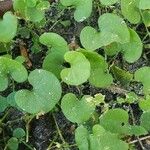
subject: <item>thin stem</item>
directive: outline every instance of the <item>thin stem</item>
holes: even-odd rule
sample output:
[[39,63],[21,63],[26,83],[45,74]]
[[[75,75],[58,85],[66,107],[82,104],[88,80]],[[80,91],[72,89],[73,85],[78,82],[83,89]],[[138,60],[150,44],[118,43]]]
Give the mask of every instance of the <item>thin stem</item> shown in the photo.
[[52,146],[55,142],[55,141],[58,137],[58,133],[57,133],[52,141],[48,147],[47,150],[49,150],[53,147]]
[[[131,106],[129,106],[130,112],[132,117],[133,125],[136,125],[134,116],[133,111]],[[141,138],[140,140],[139,136],[136,136],[137,140],[140,145],[142,150],[146,150],[145,149],[142,142],[141,143]]]
[[65,140],[62,135],[58,125],[55,117],[53,113],[52,116],[53,116],[56,127],[58,133],[64,145],[65,144],[66,144]]
[[25,142],[23,141],[21,141],[25,146],[31,150],[34,150],[34,148],[33,148]]
[[28,121],[26,125],[26,142],[30,141],[29,140],[29,125],[32,120],[35,116],[31,116],[31,117]]

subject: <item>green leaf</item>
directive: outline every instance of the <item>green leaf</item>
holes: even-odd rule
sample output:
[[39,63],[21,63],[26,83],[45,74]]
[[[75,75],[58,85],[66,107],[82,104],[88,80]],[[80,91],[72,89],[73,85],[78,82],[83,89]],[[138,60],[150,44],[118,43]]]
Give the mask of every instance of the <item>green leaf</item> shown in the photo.
[[23,65],[16,61],[5,57],[0,57],[0,91],[4,91],[8,86],[8,74],[12,75],[11,76],[15,81],[20,83],[25,81],[26,80],[28,75],[27,71]]
[[90,148],[88,149],[93,150],[103,150],[107,149],[112,150],[128,150],[129,147],[128,144],[118,138],[117,135],[111,133],[106,131],[99,125],[96,125],[92,128],[95,128],[92,135],[91,133],[89,138],[90,142],[90,144],[89,142]]
[[61,71],[61,77],[64,82],[70,85],[79,85],[87,81],[90,76],[90,64],[89,62],[83,54],[79,52],[73,51],[69,51],[71,52],[67,52],[64,56],[64,60],[65,58],[66,62],[69,62],[71,66],[70,68],[66,68]]
[[150,118],[150,111],[147,111],[143,113],[140,120],[141,124],[140,125],[146,129],[148,131],[150,131],[150,120],[149,122]]
[[38,0],[26,0],[27,6],[30,7],[35,7]]
[[19,144],[19,142],[17,138],[13,137],[9,139],[7,143],[7,148],[8,146],[9,150],[18,150]]
[[116,55],[122,50],[121,46],[122,45],[116,42],[114,42],[104,47],[104,50],[107,55],[110,56]]
[[59,1],[63,4],[61,5],[68,6],[75,6],[76,9],[74,13],[74,17],[77,22],[81,22],[88,18],[90,15],[92,11],[92,0],[61,0]]
[[13,6],[14,10],[18,13],[17,14],[24,19],[34,22],[40,22],[43,18],[44,20],[45,14],[45,9],[47,9],[48,6],[49,8],[49,4],[47,1],[46,5],[47,5],[45,8],[45,3],[44,2],[40,2],[39,0],[13,0]]
[[51,52],[53,53],[49,53],[45,58],[43,62],[43,67],[42,65],[43,69],[44,69],[53,73],[56,77],[60,79],[60,73],[64,67],[63,66],[64,58],[59,53]]
[[29,20],[33,22],[40,22],[44,17],[45,13],[37,9],[31,7],[27,7],[25,13],[26,19]]
[[109,110],[100,117],[100,125],[104,127],[105,129],[106,130],[107,130],[113,133],[117,133],[121,134],[125,132],[126,134],[127,127],[126,129],[126,125],[128,125],[128,121],[129,117],[127,112],[126,111],[122,109],[116,108],[117,109],[113,109]]
[[26,4],[25,0],[13,0],[13,8],[16,12],[16,13],[24,18],[25,18],[25,16]]
[[109,132],[105,131],[105,129],[101,126],[97,124],[93,126],[93,133],[88,133],[88,131],[85,127],[81,126],[76,129],[75,134],[77,145],[79,149],[80,150],[107,150],[105,149],[112,150],[127,150],[129,149],[129,145],[123,141],[118,138],[118,136]]
[[118,2],[118,0],[100,0],[101,4],[104,5],[108,6],[111,5],[116,4],[114,3]]
[[149,9],[150,9],[150,1],[148,0],[140,0],[139,4],[139,8],[144,10]]
[[114,65],[111,67],[111,70],[113,74],[115,79],[121,83],[123,85],[127,85],[131,82],[133,78],[133,74],[131,74],[131,73],[120,68]]
[[130,126],[130,131],[132,135],[139,136],[148,134],[149,133],[145,130],[146,129],[141,126],[133,125],[135,126]]
[[11,48],[11,43],[1,43],[0,41],[0,53],[7,52],[5,51],[9,52]]
[[18,107],[15,100],[15,96],[16,92],[14,92],[10,93],[7,97],[7,102],[10,106],[18,108]]
[[21,128],[16,128],[13,132],[13,137],[15,137],[19,139],[23,138],[25,135],[25,131]]
[[128,21],[134,24],[136,24],[140,22],[141,18],[140,12],[137,6],[138,6],[140,0],[121,0],[121,10],[124,17],[128,19]]
[[48,9],[50,5],[49,1],[40,1],[37,5],[36,7],[37,9],[42,11]]
[[141,99],[139,102],[139,107],[144,111],[150,111],[150,96],[149,95],[145,97],[147,98],[145,99]]
[[60,99],[62,90],[61,91],[61,86],[57,78],[51,73],[47,71],[40,69],[36,69],[30,73],[28,79],[29,83],[33,86],[33,90],[31,91],[25,90],[25,89],[17,91],[15,95],[15,100],[18,106],[23,110],[29,113],[34,114],[40,113],[44,113],[48,112],[54,108],[56,104],[59,100]]
[[0,42],[8,43],[9,42],[13,39],[16,34],[17,30],[17,20],[16,16],[15,16],[10,12],[6,12],[4,15],[2,21],[0,18]]
[[123,56],[126,61],[130,63],[132,63],[138,60],[141,56],[143,48],[143,45],[141,40],[137,33],[132,29],[129,29],[130,33],[130,42],[126,43],[121,45],[123,52]]
[[98,32],[93,28],[89,26],[85,26],[87,27],[84,27],[80,34],[80,39],[81,43],[83,46],[85,48],[89,50],[93,51],[103,46],[106,46],[115,41],[117,41],[120,39],[117,36],[109,32]]
[[59,35],[55,33],[49,32],[51,33],[45,33],[41,35],[39,39],[40,43],[49,47],[51,47],[51,51],[57,53],[58,53],[63,56],[68,50],[69,52],[69,49],[67,43],[64,39],[64,38]]
[[93,101],[93,98],[89,96],[83,96],[81,100],[78,100],[74,94],[70,93],[66,94],[62,99],[61,106],[63,112],[67,119],[74,123],[79,123],[77,124],[83,123],[89,119],[91,117],[95,110],[95,106],[96,107]]
[[75,131],[75,139],[76,143],[78,146],[79,150],[88,150],[89,148],[88,138],[89,134],[87,129],[82,125],[78,127]]
[[0,112],[6,111],[5,110],[9,105],[7,102],[7,100],[4,96],[3,98],[0,94]]
[[[130,41],[130,34],[127,26],[124,20],[120,17],[115,14],[110,13],[106,13],[102,15],[101,15],[98,20],[98,24],[101,31],[101,32],[110,33],[114,35],[116,40],[117,39],[118,39],[117,42],[122,43],[120,44],[126,43]],[[115,39],[114,41],[116,41]]]
[[148,27],[150,27],[150,10],[146,10],[144,11],[143,12],[143,20],[144,24]]
[[134,75],[136,81],[141,82],[142,82],[143,86],[144,86],[143,89],[145,94],[148,93],[150,93],[150,67],[145,67],[147,66],[143,67],[137,70]]
[[93,85],[97,87],[106,87],[110,85],[113,81],[113,80],[112,76],[108,73],[107,68],[108,70],[108,65],[105,60],[102,56],[95,52],[92,52],[81,49],[82,50],[78,50],[83,53],[88,60],[89,60],[91,68],[91,73],[89,78],[89,82]]

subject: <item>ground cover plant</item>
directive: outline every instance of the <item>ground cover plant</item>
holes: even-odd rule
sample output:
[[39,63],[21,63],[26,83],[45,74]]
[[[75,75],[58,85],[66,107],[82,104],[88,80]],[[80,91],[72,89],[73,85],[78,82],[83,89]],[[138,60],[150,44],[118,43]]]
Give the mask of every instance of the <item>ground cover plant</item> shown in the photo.
[[0,150],[101,150],[150,150],[150,44],[150,0],[2,0],[0,3],[0,100]]

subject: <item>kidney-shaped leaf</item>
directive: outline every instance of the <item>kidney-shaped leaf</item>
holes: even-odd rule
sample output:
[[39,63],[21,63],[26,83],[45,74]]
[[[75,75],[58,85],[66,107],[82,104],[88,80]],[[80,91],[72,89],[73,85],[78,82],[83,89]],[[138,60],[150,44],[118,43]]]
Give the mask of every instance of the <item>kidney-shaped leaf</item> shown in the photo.
[[143,89],[145,93],[150,93],[150,67],[143,67],[139,69],[135,72],[134,76],[136,81],[141,82],[142,82],[143,86],[144,86]]
[[45,33],[40,36],[39,40],[42,44],[47,46],[50,47],[51,47],[51,51],[57,53],[62,54],[60,55],[64,55],[69,49],[67,43],[64,39],[64,38],[59,35],[55,33],[49,32],[51,33]]
[[78,123],[78,124],[83,123],[89,119],[95,110],[95,106],[93,98],[89,96],[83,96],[81,100],[78,100],[74,94],[70,93],[69,93],[65,95],[62,100],[61,105],[62,110],[67,119],[71,121],[71,122]]
[[121,0],[121,9],[123,16],[129,20],[129,22],[134,23],[132,24],[136,24],[140,22],[141,18],[140,12],[138,8],[139,0]]
[[89,26],[86,26],[81,32],[80,37],[81,45],[82,43],[83,47],[92,51],[97,49],[103,46],[106,46],[115,41],[118,41],[119,39],[116,35],[109,32],[108,33],[106,32],[98,32],[93,28]]
[[5,90],[8,86],[8,74],[12,75],[11,76],[15,81],[21,83],[19,82],[23,82],[27,79],[28,73],[27,75],[27,71],[24,66],[20,63],[14,60],[4,57],[0,57],[0,91],[1,91]]
[[61,0],[62,5],[67,6],[75,6],[76,8],[75,12],[74,13],[74,17],[76,21],[81,22],[88,18],[90,15],[92,11],[92,0]]
[[126,125],[128,125],[128,121],[129,117],[127,112],[125,110],[117,108],[118,109],[113,109],[109,110],[104,114],[100,117],[100,125],[101,125],[107,130],[113,133],[120,133],[124,132]]
[[89,78],[89,82],[93,85],[97,87],[106,87],[110,85],[113,81],[113,80],[112,76],[108,73],[107,68],[108,70],[108,66],[105,60],[102,56],[95,52],[92,52],[84,50],[80,50],[80,52],[82,52],[89,61],[90,63],[91,69],[91,73]]
[[71,85],[79,85],[87,81],[87,80],[90,76],[90,64],[88,60],[82,53],[74,51],[70,51],[72,52],[67,52],[64,56],[64,60],[65,58],[66,62],[69,62],[71,66],[70,68],[66,68],[61,71],[61,77],[64,82]]
[[45,113],[53,109],[56,104],[59,100],[61,96],[61,86],[57,78],[50,72],[40,69],[36,69],[30,73],[28,79],[29,83],[33,86],[33,90],[32,91],[26,90],[24,89],[17,92],[16,92],[15,96],[15,100],[18,106],[23,110],[29,113],[34,114],[41,113]]
[[100,16],[98,21],[99,27],[102,33],[103,32],[110,33],[115,35],[116,38],[114,39],[118,38],[118,41],[116,42],[123,43],[121,44],[129,42],[130,38],[130,34],[127,26],[124,20],[115,14],[110,13],[106,13]]
[[9,42],[13,39],[16,34],[17,30],[17,20],[16,16],[15,16],[10,12],[6,12],[4,15],[2,20],[0,20],[0,42],[5,42],[5,43]]

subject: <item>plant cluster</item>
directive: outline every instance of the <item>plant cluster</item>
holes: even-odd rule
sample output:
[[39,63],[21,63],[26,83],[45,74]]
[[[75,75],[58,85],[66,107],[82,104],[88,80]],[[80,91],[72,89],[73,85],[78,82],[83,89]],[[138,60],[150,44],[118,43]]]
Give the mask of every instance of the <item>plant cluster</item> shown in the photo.
[[[74,11],[74,20],[80,23],[86,21],[91,16],[93,5],[98,6],[99,12],[99,17],[97,21],[98,28],[88,25],[83,27],[80,33],[79,39],[81,44],[76,49],[71,49],[68,42],[60,34],[53,32],[43,32],[42,27],[46,24],[45,11],[51,6],[48,0],[13,0],[13,12],[8,11],[3,16],[0,21],[0,92],[4,94],[8,88],[13,89],[7,95],[0,94],[0,112],[6,114],[12,106],[23,112],[29,124],[33,117],[38,117],[49,112],[52,113],[61,109],[65,117],[71,122],[77,125],[75,132],[76,147],[80,150],[123,150],[134,149],[134,144],[130,139],[135,137],[143,149],[139,136],[146,136],[150,131],[150,66],[144,66],[133,72],[130,72],[113,63],[116,57],[120,56],[124,62],[130,64],[136,62],[143,55],[145,46],[149,46],[145,41],[150,38],[150,33],[148,28],[150,27],[150,0],[102,0],[98,1],[86,0],[59,0],[59,6],[61,10],[70,9]],[[23,37],[29,36],[34,44],[31,50],[31,54],[41,52],[43,48],[47,49],[41,68],[36,68],[30,69],[25,65],[28,60],[26,55],[13,58],[11,49],[15,43],[15,38],[20,35]],[[118,85],[120,89],[124,88],[123,97],[117,97],[117,100],[112,100],[106,103],[105,96],[98,92],[96,95],[84,95],[79,89],[87,83],[96,88],[107,89],[111,89],[114,85]],[[29,149],[33,149],[25,142],[25,136],[28,137],[28,130],[25,132],[22,128],[18,128],[13,131],[12,137],[7,140],[6,149],[17,150],[20,143],[24,143]],[[80,91],[79,95],[72,93],[65,93],[62,88],[62,83],[75,87]],[[127,89],[132,84],[140,84],[142,88],[142,94],[140,95]],[[142,113],[137,122],[133,112],[132,105],[137,105]],[[15,85],[29,83],[33,87],[29,89],[22,88],[16,90]],[[146,33],[143,38],[137,32],[137,27],[142,24]],[[7,114],[0,120],[0,135],[3,131],[4,121]],[[21,20],[24,20],[26,27],[21,25]],[[40,35],[34,31],[34,27],[39,30]],[[100,113],[96,110],[100,108]],[[65,149],[63,146],[59,148]]]

